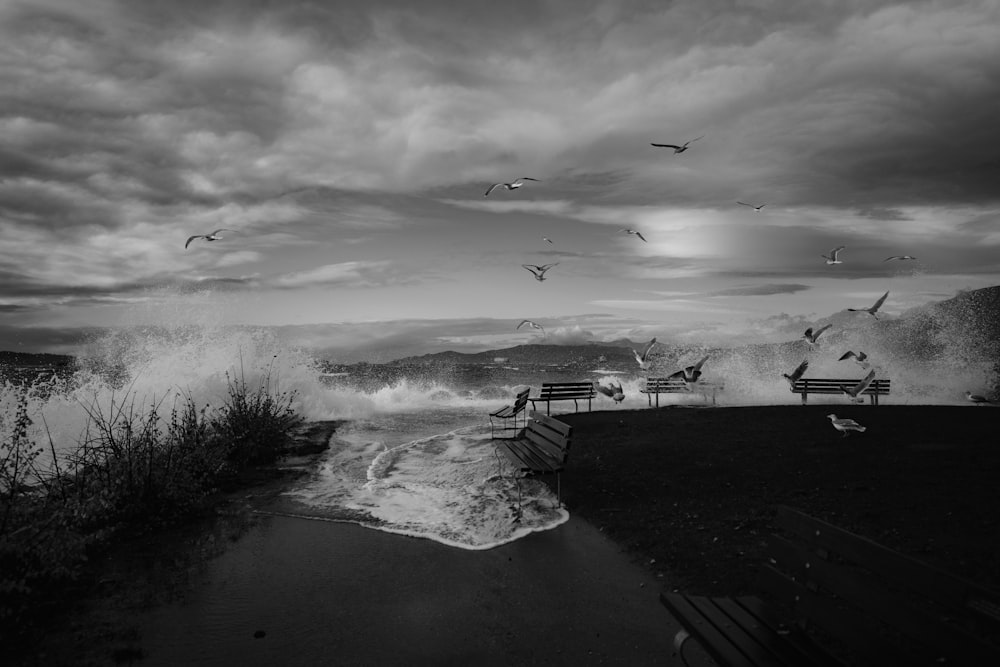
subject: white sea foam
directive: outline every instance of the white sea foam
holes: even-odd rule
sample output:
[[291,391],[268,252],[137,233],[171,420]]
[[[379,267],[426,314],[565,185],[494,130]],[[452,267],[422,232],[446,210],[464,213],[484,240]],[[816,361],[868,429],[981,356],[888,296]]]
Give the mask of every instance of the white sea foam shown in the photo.
[[465,549],[487,549],[515,540],[531,532],[553,528],[568,520],[568,512],[560,507],[548,486],[535,479],[519,479],[503,457],[498,457],[487,426],[477,425],[388,447],[384,442],[361,433],[349,433],[332,447],[315,478],[287,494],[318,514],[350,510],[352,520],[367,526],[390,532],[429,539]]

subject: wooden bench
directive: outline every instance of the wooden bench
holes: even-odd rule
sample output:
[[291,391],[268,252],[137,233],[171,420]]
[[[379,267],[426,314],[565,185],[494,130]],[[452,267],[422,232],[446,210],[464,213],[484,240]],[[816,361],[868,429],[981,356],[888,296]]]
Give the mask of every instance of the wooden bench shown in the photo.
[[540,390],[539,396],[529,399],[534,410],[537,402],[546,402],[546,414],[550,414],[550,404],[554,401],[564,401],[573,400],[577,412],[579,408],[578,400],[586,400],[588,411],[591,411],[592,400],[597,395],[592,381],[585,382],[559,382],[543,383]]
[[[807,404],[807,394],[834,394],[846,396],[842,388],[858,385],[859,379],[834,379],[802,378],[795,381],[791,388],[791,392],[801,394],[802,404]],[[878,396],[890,394],[890,379],[885,379],[876,379],[861,393],[870,397],[871,405],[875,406],[879,404]]]
[[659,393],[693,393],[700,394],[707,400],[711,396],[712,404],[716,405],[716,393],[724,389],[723,384],[706,382],[697,382],[690,386],[681,378],[657,377],[647,378],[645,389],[640,389],[641,393],[647,394],[649,405],[653,406],[653,397],[655,395],[656,407],[659,407]]
[[567,460],[572,430],[571,426],[550,416],[532,410],[526,426],[521,436],[514,440],[503,440],[499,445],[500,451],[522,472],[529,474],[555,474],[557,483],[557,497],[561,505],[561,495],[560,474]]
[[678,593],[661,593],[660,600],[684,626],[674,639],[676,654],[687,665],[683,652],[685,640],[693,636],[721,666],[831,665],[1000,665],[1000,616],[1000,594],[984,588],[793,509],[779,505],[775,524],[789,537],[773,535],[757,582],[768,599],[750,596],[740,598],[691,596]]
[[506,405],[496,411],[489,414],[491,429],[491,438],[498,439],[496,432],[511,433],[510,438],[516,437],[519,430],[519,416],[523,425],[525,418],[525,414],[530,388],[526,388],[516,394],[513,404]]

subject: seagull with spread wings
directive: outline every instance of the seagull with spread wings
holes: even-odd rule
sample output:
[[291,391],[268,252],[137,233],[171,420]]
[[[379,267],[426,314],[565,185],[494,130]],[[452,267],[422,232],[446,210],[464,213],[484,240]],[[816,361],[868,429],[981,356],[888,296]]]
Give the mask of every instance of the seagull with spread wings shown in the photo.
[[489,196],[492,191],[498,187],[504,187],[507,191],[512,191],[522,187],[524,185],[524,181],[533,181],[537,182],[539,179],[527,177],[521,177],[509,183],[495,183],[491,185],[485,193],[484,196]]
[[649,353],[656,342],[656,338],[654,337],[645,345],[640,355],[640,353],[633,349],[633,354],[642,371],[647,369],[647,361]]
[[837,361],[842,361],[848,359],[853,358],[858,365],[865,369],[869,368],[871,364],[867,360],[868,356],[863,350],[856,353],[849,350],[842,355]]
[[803,337],[812,345],[816,345],[821,334],[833,325],[828,324],[814,331],[812,327],[809,328],[804,332]]
[[626,233],[630,235],[634,235],[645,242],[647,241],[640,232],[627,228],[623,228],[618,231],[621,233]]
[[844,250],[847,246],[838,246],[830,251],[830,255],[829,256],[821,254],[821,257],[825,258],[828,265],[833,265],[843,263],[838,256],[840,251]]
[[885,301],[890,291],[886,291],[875,303],[875,304],[868,308],[849,308],[846,310],[853,312],[866,312],[877,319],[878,319],[876,313]]
[[650,144],[655,147],[659,147],[672,148],[675,154],[678,154],[688,150],[689,144],[702,138],[704,135],[688,141],[681,145],[653,143]]
[[667,379],[679,378],[683,379],[686,385],[693,384],[697,382],[702,374],[701,368],[710,356],[707,355],[697,362],[669,375]]
[[536,265],[521,265],[526,269],[530,271],[538,281],[545,281],[545,273],[550,269],[559,263],[554,263],[540,266]]
[[545,332],[544,328],[540,325],[530,320],[524,319],[521,323],[517,325],[516,330],[519,330],[521,327],[526,325],[531,328],[536,329],[541,331],[544,338]]
[[542,240],[549,243],[549,244],[553,244],[553,242],[550,238],[546,237],[542,237]]
[[868,389],[875,377],[876,373],[875,369],[871,369],[868,374],[853,386],[841,385],[842,390],[852,401],[862,402],[864,399],[859,397],[861,393]]
[[804,360],[793,370],[791,374],[783,373],[782,375],[789,383],[794,390],[794,384],[803,376],[809,365],[808,360]]
[[746,206],[752,208],[756,212],[760,212],[767,204],[755,205],[745,203],[741,201],[737,201],[738,204]]
[[896,255],[888,257],[882,261],[886,262],[896,260],[916,260],[917,258],[913,256],[907,255]]
[[188,238],[185,244],[185,249],[187,249],[191,242],[196,239],[202,238],[209,242],[220,240],[224,237],[219,233],[224,232],[233,232],[234,230],[222,228],[214,231],[209,234],[199,235],[193,235]]

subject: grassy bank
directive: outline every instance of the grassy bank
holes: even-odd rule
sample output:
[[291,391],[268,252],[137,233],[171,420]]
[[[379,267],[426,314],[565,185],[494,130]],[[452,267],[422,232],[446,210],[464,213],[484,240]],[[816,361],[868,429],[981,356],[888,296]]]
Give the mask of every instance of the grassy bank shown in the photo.
[[8,656],[27,646],[42,632],[55,611],[65,606],[67,592],[76,589],[89,561],[122,540],[161,529],[206,512],[219,492],[246,483],[250,469],[275,462],[285,453],[301,420],[291,407],[293,395],[279,392],[267,375],[255,386],[248,385],[241,377],[229,377],[227,396],[219,407],[198,406],[190,396],[176,395],[168,406],[163,398],[146,402],[127,391],[103,404],[96,399],[84,405],[89,421],[73,451],[59,455],[53,442],[38,442],[28,435],[32,420],[27,411],[27,395],[22,396],[5,430],[9,435],[0,444],[0,640]]

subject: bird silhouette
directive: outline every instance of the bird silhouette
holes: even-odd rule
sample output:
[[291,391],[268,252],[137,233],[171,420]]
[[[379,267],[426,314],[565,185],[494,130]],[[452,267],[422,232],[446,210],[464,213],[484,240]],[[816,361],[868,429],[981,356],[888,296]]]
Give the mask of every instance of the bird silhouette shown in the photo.
[[858,365],[865,369],[870,368],[870,363],[867,362],[868,356],[867,354],[861,351],[856,353],[852,351],[846,351],[837,361],[842,361],[848,359],[853,358]]
[[538,181],[538,179],[527,177],[521,177],[509,183],[493,183],[484,194],[484,197],[489,196],[492,191],[498,187],[504,187],[506,190],[511,191],[520,188],[524,185],[523,181]]
[[540,266],[536,265],[521,265],[531,272],[538,281],[543,281],[546,279],[544,274],[551,268],[559,264],[555,263],[549,264]]
[[965,394],[966,398],[971,402],[977,405],[984,405],[993,404],[993,402],[984,396],[970,393],[972,392],[966,390]]
[[830,251],[830,255],[821,255],[821,257],[825,258],[828,265],[838,264],[842,263],[838,256],[840,251],[846,248],[846,246],[838,246]]
[[517,325],[516,330],[519,330],[522,326],[527,325],[532,328],[542,331],[544,337],[545,333],[544,328],[540,325],[530,320],[524,319]]
[[842,391],[849,396],[851,400],[855,400],[859,402],[864,400],[858,397],[870,386],[875,377],[876,373],[875,369],[871,369],[868,374],[853,386],[841,385]]
[[808,360],[804,360],[793,370],[791,374],[783,373],[782,375],[789,383],[794,390],[794,384],[803,376],[809,365]]
[[214,231],[209,234],[199,235],[192,235],[187,240],[184,246],[186,250],[192,241],[199,238],[203,238],[209,242],[219,240],[223,238],[220,234],[222,232],[232,232],[233,230],[222,228]]
[[875,304],[868,308],[849,308],[846,310],[853,312],[866,312],[877,319],[878,319],[876,313],[883,304],[889,293],[887,290],[875,303]]
[[553,242],[550,238],[546,237],[542,237],[542,240],[549,243],[549,244],[553,244]]
[[697,382],[702,374],[701,368],[710,356],[707,355],[696,363],[688,366],[680,370],[675,372],[668,376],[669,379],[680,378],[684,380],[685,384],[689,385]]
[[867,429],[854,420],[845,418],[843,419],[837,417],[836,414],[830,414],[826,416],[831,420],[831,422],[834,428],[843,433],[843,437],[847,437],[850,431],[864,432]]
[[917,258],[913,256],[907,255],[897,255],[891,256],[882,261],[886,262],[894,260],[916,260]]
[[674,149],[674,153],[678,154],[688,150],[689,144],[690,144],[704,137],[704,135],[688,141],[681,145],[667,144],[655,143],[651,143],[652,146],[657,147],[661,147],[670,148]]
[[625,233],[636,236],[645,242],[647,242],[646,240],[640,232],[628,228],[624,228],[619,230],[621,233]]
[[760,212],[767,204],[755,205],[757,206],[739,201],[736,203],[752,208],[756,212]]
[[656,338],[654,337],[645,345],[640,355],[640,353],[633,349],[633,354],[642,371],[647,369],[647,361],[649,353],[656,342]]
[[803,337],[812,345],[818,344],[818,340],[822,333],[833,325],[828,324],[814,331],[815,330],[811,327],[804,332]]

